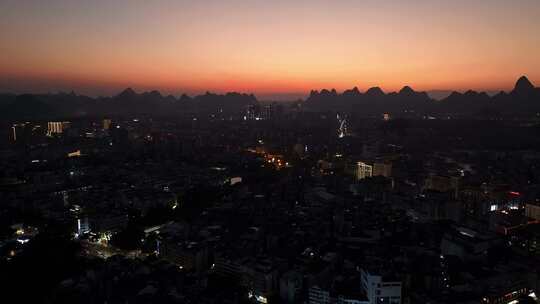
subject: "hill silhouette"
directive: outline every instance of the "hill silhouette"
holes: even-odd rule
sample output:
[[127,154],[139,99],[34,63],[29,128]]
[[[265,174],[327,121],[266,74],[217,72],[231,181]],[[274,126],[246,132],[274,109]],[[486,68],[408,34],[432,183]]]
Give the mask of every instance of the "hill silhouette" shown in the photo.
[[[513,90],[509,92],[501,92],[491,97],[485,92],[468,91],[464,93],[454,92],[442,100],[434,100],[425,92],[418,92],[409,86],[405,86],[397,92],[385,93],[380,87],[372,87],[363,93],[356,87],[340,93],[333,89],[312,90],[302,107],[305,111],[319,111],[348,112],[363,115],[378,115],[382,113],[390,113],[397,116],[404,115],[444,115],[449,114],[467,116],[535,115],[540,112],[540,88],[537,88],[523,75],[516,82]],[[238,115],[244,112],[247,106],[257,104],[258,100],[254,95],[231,92],[224,94],[207,93],[191,97],[185,94],[177,98],[171,95],[164,96],[157,90],[139,93],[131,88],[127,88],[115,96],[94,98],[74,93],[40,94],[0,94],[0,117],[4,119],[27,119],[51,117],[66,117],[90,115],[136,115],[140,114],[157,115],[179,115],[187,113],[219,113],[225,115]]]
[[258,102],[255,96],[251,94],[243,94],[234,92],[223,94],[215,94],[207,92],[207,94],[191,97],[184,94],[178,99],[171,95],[165,96],[157,91],[138,93],[131,88],[127,88],[115,96],[93,98],[73,93],[43,94],[23,94],[19,95],[5,94],[0,94],[0,117],[4,119],[32,119],[50,117],[68,117],[90,115],[138,115],[143,114],[163,116],[168,116],[186,113],[238,113],[244,111],[247,105],[254,104]]
[[313,90],[305,102],[305,108],[315,111],[348,111],[361,114],[372,115],[388,112],[396,115],[400,115],[405,113],[430,114],[483,115],[533,115],[540,112],[540,88],[537,88],[524,76],[518,79],[513,90],[509,93],[501,92],[491,97],[485,92],[477,92],[472,90],[462,93],[455,91],[445,98],[439,101],[430,98],[426,92],[418,92],[406,85],[398,92],[385,93],[378,87],[369,88],[365,93],[361,93],[356,87],[351,90],[345,90],[342,94],[334,93],[335,90],[329,91],[325,89],[319,91]]

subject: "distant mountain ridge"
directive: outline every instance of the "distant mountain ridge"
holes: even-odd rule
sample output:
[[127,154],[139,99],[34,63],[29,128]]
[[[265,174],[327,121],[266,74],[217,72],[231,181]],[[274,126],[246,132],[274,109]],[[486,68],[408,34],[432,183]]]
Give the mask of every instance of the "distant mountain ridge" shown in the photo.
[[369,88],[365,93],[361,93],[357,87],[339,94],[334,90],[324,89],[320,91],[312,90],[304,105],[306,109],[317,111],[343,111],[367,114],[392,113],[398,115],[404,113],[442,114],[447,113],[466,115],[477,115],[534,114],[540,112],[540,88],[537,88],[524,75],[517,80],[512,92],[501,92],[491,97],[485,92],[477,92],[472,90],[462,93],[455,91],[446,97],[438,101],[432,98],[425,92],[418,92],[408,86],[403,87],[399,92],[386,93],[378,87]]
[[[503,92],[490,96],[484,92],[468,91],[464,93],[453,92],[445,98],[440,100],[433,99],[425,92],[419,92],[406,85],[397,92],[385,93],[380,87],[372,87],[363,93],[356,87],[339,93],[334,89],[311,90],[309,97],[303,102],[302,108],[307,111],[336,111],[370,115],[385,113],[391,113],[397,116],[414,113],[418,114],[440,115],[445,113],[464,115],[534,115],[540,112],[540,88],[536,87],[524,75],[516,81],[513,91]],[[189,113],[218,113],[237,115],[244,112],[248,105],[258,104],[258,100],[254,95],[234,92],[223,94],[206,93],[192,97],[184,94],[177,98],[171,95],[164,96],[157,90],[139,93],[131,88],[127,88],[115,96],[94,98],[77,94],[73,92],[52,94],[0,94],[0,119],[30,119],[52,117],[69,117],[91,115],[135,115],[141,114],[174,116]]]
[[131,88],[127,88],[115,96],[94,98],[73,93],[41,94],[23,94],[19,95],[7,94],[0,94],[0,117],[4,119],[37,119],[49,117],[67,117],[91,115],[142,115],[142,114],[171,116],[186,113],[211,112],[219,112],[224,114],[237,113],[244,110],[247,106],[258,102],[254,95],[231,92],[224,94],[215,94],[207,92],[206,94],[191,97],[184,94],[178,99],[171,95],[164,96],[158,91],[153,91],[138,93]]

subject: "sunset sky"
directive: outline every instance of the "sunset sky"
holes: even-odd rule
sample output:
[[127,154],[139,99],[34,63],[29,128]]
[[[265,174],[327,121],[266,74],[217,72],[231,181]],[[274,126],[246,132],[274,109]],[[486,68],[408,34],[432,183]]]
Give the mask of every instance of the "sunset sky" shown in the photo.
[[132,87],[138,91],[155,89],[171,94],[232,91],[251,92],[263,98],[286,98],[305,95],[312,89],[335,88],[339,91],[357,85],[362,91],[372,86],[380,86],[386,91],[398,90],[406,84],[418,90],[487,90],[510,89],[519,76],[526,74],[535,85],[540,85],[540,0],[344,0],[322,1],[279,0],[193,1],[171,0],[0,0],[0,91],[21,92],[74,91],[94,96],[114,94],[126,87]]

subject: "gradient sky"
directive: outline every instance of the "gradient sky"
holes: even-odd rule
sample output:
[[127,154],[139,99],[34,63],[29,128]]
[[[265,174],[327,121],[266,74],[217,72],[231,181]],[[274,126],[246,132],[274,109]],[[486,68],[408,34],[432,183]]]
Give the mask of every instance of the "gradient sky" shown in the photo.
[[0,91],[24,92],[71,91],[92,95],[109,95],[129,86],[139,90],[157,89],[165,93],[199,93],[207,90],[219,92],[232,91],[252,92],[264,98],[284,98],[306,94],[310,89],[331,88],[341,90],[357,86],[362,90],[379,85],[386,91],[398,90],[405,84],[419,90],[475,89],[480,90],[510,89],[519,76],[526,74],[535,85],[540,85],[540,0],[338,0],[329,1],[275,0],[198,0],[194,1],[172,0],[0,0]]

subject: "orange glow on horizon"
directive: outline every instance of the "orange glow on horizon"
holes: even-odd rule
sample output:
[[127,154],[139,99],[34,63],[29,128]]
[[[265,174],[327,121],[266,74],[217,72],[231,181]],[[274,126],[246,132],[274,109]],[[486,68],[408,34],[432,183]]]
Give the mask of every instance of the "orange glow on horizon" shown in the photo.
[[155,89],[167,94],[239,91],[267,96],[286,94],[308,95],[312,89],[333,88],[340,91],[356,86],[362,91],[377,85],[387,92],[396,91],[407,85],[418,91],[441,90],[510,90],[519,76],[526,75],[537,85],[540,80],[540,41],[537,31],[540,26],[540,2],[528,0],[507,1],[459,0],[450,2],[441,0],[367,1],[339,0],[288,1],[232,0],[227,3],[205,0],[195,2],[158,0],[150,2],[118,0],[92,3],[80,1],[54,0],[49,3],[34,1],[0,4],[6,16],[0,23],[0,38],[2,42],[0,61],[0,91],[41,92],[60,90],[78,92],[89,95],[112,95],[127,87],[142,91]]

